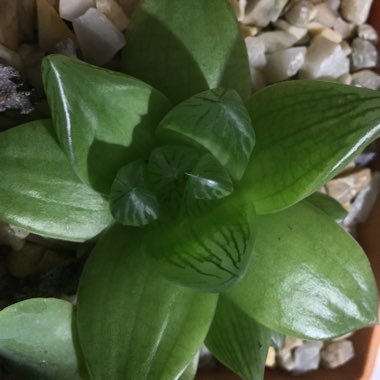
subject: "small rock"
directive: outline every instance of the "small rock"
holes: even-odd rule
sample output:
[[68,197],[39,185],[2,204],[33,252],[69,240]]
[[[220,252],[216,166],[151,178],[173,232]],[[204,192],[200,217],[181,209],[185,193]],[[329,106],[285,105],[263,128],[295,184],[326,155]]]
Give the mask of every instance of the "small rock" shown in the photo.
[[374,72],[370,70],[362,70],[352,74],[352,84],[359,87],[363,87],[375,90],[380,90],[380,76]]
[[245,37],[245,42],[247,50],[250,68],[262,68],[266,65],[265,47],[264,43],[261,37],[247,37],[246,39]]
[[267,63],[263,71],[266,79],[268,83],[273,83],[288,79],[296,74],[302,66],[304,62],[306,51],[306,47],[295,47],[287,49],[281,50],[267,55]]
[[311,21],[307,26],[307,29],[309,33],[313,36],[316,36],[322,33],[322,31],[326,28],[325,25],[322,24],[315,21]]
[[341,2],[340,0],[327,0],[326,2],[332,11],[336,12],[337,14],[339,9],[340,8]]
[[348,42],[346,40],[342,40],[340,44],[340,45],[342,49],[346,55],[347,56],[348,56],[352,53],[352,49]]
[[341,13],[344,18],[349,21],[357,25],[363,24],[367,20],[369,13],[373,0],[341,0]]
[[307,30],[308,29],[295,26],[282,19],[279,19],[274,25],[276,29],[284,31],[292,35],[297,38],[297,42],[303,38],[307,35]]
[[0,0],[0,43],[12,50],[17,49],[19,41],[19,28],[17,10],[18,6],[16,0]]
[[263,74],[260,70],[252,68],[250,71],[251,77],[252,88],[252,92],[255,92],[263,88],[267,85],[265,78]]
[[353,71],[364,68],[368,68],[375,67],[377,63],[378,55],[376,47],[370,42],[361,38],[355,38],[353,41],[351,47],[352,47],[351,62]]
[[342,41],[342,36],[338,33],[335,31],[327,27],[323,29],[322,30],[319,34],[319,36],[323,37],[335,43],[340,44]]
[[280,30],[282,31],[270,31],[262,33],[258,38],[261,38],[264,44],[266,53],[270,53],[275,52],[275,51],[288,48],[293,46],[298,40],[295,36],[287,32]]
[[339,82],[342,82],[340,83],[348,85],[352,84],[352,78],[351,74],[347,73],[343,75],[338,78]]
[[317,369],[319,367],[320,357],[320,353],[323,343],[321,342],[306,342],[301,346],[297,347],[294,352],[294,363],[293,372],[298,373],[303,373],[308,371]]
[[332,28],[335,25],[337,17],[336,15],[326,3],[320,3],[315,6],[316,11],[317,11],[314,21],[318,22],[328,27],[328,28]]
[[97,9],[103,13],[121,32],[127,27],[128,23],[128,19],[123,10],[118,3],[114,0],[96,0],[96,5]]
[[358,37],[363,38],[361,39],[367,40],[376,44],[378,40],[378,36],[377,32],[371,25],[367,24],[363,24],[358,27]]
[[341,35],[343,39],[346,39],[352,36],[353,33],[355,28],[355,25],[351,23],[349,23],[343,20],[342,18],[338,17],[337,17],[335,25],[333,27],[334,30]]
[[306,26],[315,14],[315,8],[311,1],[303,0],[297,2],[285,13],[284,17],[289,23],[299,27],[306,27]]
[[22,114],[27,114],[34,110],[32,103],[33,96],[33,92],[26,90],[23,81],[19,72],[15,69],[13,67],[0,64],[0,113],[10,109],[18,110]]
[[288,371],[292,371],[294,367],[294,363],[293,350],[298,347],[303,345],[303,340],[296,338],[290,337],[286,337],[282,348],[278,350],[277,355],[277,361],[280,367]]
[[349,61],[340,45],[329,40],[323,37],[315,37],[312,41],[307,51],[304,64],[300,71],[300,76],[303,78],[315,79],[324,77],[337,78],[349,72]]
[[108,18],[95,8],[89,8],[85,14],[73,21],[73,25],[75,33],[84,56],[88,62],[98,65],[102,65],[108,62],[125,44],[125,40],[124,35],[107,19]]
[[259,31],[258,27],[250,26],[239,23],[240,29],[242,34],[244,38],[248,37],[252,37],[257,35]]
[[68,38],[74,41],[76,40],[75,36],[65,23],[60,17],[54,7],[49,4],[46,0],[37,0],[38,31],[38,39],[40,48],[45,52],[53,52],[55,47],[59,42]]
[[0,63],[1,63],[12,66],[19,70],[23,69],[22,68],[22,64],[21,59],[18,53],[9,49],[1,44],[0,45]]
[[265,366],[268,367],[272,368],[275,367],[276,363],[276,352],[275,350],[271,345],[268,350],[268,351],[266,359]]
[[242,21],[244,19],[246,4],[247,6],[247,0],[229,0],[230,3],[235,13],[238,20],[238,21]]
[[335,178],[327,182],[325,186],[328,194],[342,204],[345,208],[349,210],[352,201],[359,193],[362,190],[370,183],[371,179],[371,172],[369,168],[365,168],[354,172],[351,172],[347,175],[342,175]]
[[327,345],[321,352],[321,362],[324,367],[329,368],[336,368],[346,363],[350,360],[355,356],[354,349],[352,342],[347,340],[342,341],[334,342]]
[[71,21],[81,16],[90,8],[95,6],[95,0],[59,0],[59,16],[66,20]]
[[55,46],[54,53],[63,55],[74,58],[77,58],[76,49],[75,43],[70,39],[65,39],[61,41]]
[[264,27],[268,26],[270,22],[275,22],[280,15],[288,0],[256,0],[248,3],[245,10],[245,16],[243,22],[245,24],[256,25],[254,26]]

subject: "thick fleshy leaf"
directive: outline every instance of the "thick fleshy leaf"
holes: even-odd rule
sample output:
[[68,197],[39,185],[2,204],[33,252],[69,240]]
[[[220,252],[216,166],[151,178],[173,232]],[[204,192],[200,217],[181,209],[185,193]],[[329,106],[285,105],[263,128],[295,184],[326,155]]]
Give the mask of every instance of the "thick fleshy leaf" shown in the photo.
[[9,130],[0,134],[0,171],[1,175],[0,190],[0,219],[23,228],[29,231],[45,236],[74,241],[82,241],[90,239],[100,233],[112,220],[107,202],[97,193],[79,180],[72,170],[67,158],[58,145],[50,121],[36,121]]
[[262,380],[264,375],[265,363],[269,346],[271,342],[272,331],[258,323],[234,305],[228,298],[220,297],[218,303],[214,318],[205,342],[207,347],[217,359],[236,373],[246,380]]
[[304,200],[311,204],[319,209],[324,212],[337,222],[341,222],[347,215],[347,210],[337,201],[333,198],[325,194],[318,192],[311,195]]
[[159,204],[154,194],[148,189],[149,185],[146,179],[146,163],[142,160],[138,160],[130,163],[119,170],[115,179],[112,185],[109,199],[111,212],[115,219],[123,225],[136,226],[141,226],[151,223],[158,218],[159,210]]
[[259,214],[271,213],[289,207],[317,190],[328,180],[345,167],[347,163],[374,139],[380,135],[380,92],[361,88],[328,82],[300,80],[286,82],[268,87],[254,94],[247,104],[256,135],[257,143],[246,171],[245,186],[249,186]]
[[[209,88],[223,87],[235,89],[244,100],[250,95],[250,77],[246,50],[236,18],[227,1],[223,0],[175,0],[142,0],[133,15],[126,32],[126,43],[123,56],[123,66],[126,73],[141,79],[160,90],[176,103],[188,98],[193,95]],[[209,20],[219,20],[213,23]]]
[[199,351],[194,357],[190,363],[186,368],[182,375],[180,376],[179,380],[193,380],[195,377],[197,371],[199,359]]
[[251,261],[245,278],[226,294],[233,302],[254,319],[272,329],[288,335],[303,337],[307,339],[325,339],[337,336],[376,322],[378,297],[375,280],[367,259],[356,241],[342,229],[327,215],[305,201],[279,213],[263,216],[258,219],[257,237]]
[[188,175],[188,188],[189,196],[193,196],[195,199],[212,200],[223,198],[231,194],[233,190],[233,183],[227,172],[219,162],[210,154],[206,154],[202,156],[193,169]]
[[74,169],[80,177],[98,191],[107,194],[118,169],[132,160],[146,157],[154,145],[154,129],[170,107],[169,102],[163,95],[146,84],[138,80],[119,73],[92,66],[78,60],[58,55],[46,57],[43,63],[44,83],[55,126],[61,145],[67,154]]
[[238,180],[241,178],[248,163],[255,143],[255,136],[249,115],[239,95],[235,91],[217,88],[200,93],[184,101],[172,109],[161,122],[157,130],[158,137],[163,140],[174,138],[182,139],[186,142],[193,142],[209,151],[229,172],[232,177]]
[[255,214],[254,205],[240,192],[216,202],[214,206],[208,208],[206,212],[190,216],[184,216],[179,220],[174,220],[160,223],[150,229],[144,239],[143,244],[144,251],[156,262],[156,266],[171,280],[180,284],[204,291],[219,291],[233,285],[244,273],[250,257],[254,240],[255,230]]
[[158,274],[152,264],[140,251],[139,247],[144,236],[141,229],[122,226],[118,225],[109,230],[98,243],[87,264],[81,279],[78,298],[78,328],[80,343],[92,378],[100,380],[123,380],[127,379],[156,380],[176,379],[182,374],[198,350],[206,335],[212,320],[217,300],[217,295],[197,293],[169,282]]
[[76,380],[87,378],[84,370],[76,352],[79,348],[77,344],[73,322],[73,307],[69,302],[52,298],[48,299],[37,298],[20,302],[3,309],[0,313],[0,357],[18,373],[26,379],[47,380]]
[[149,157],[148,170],[148,177],[154,191],[160,203],[171,216],[176,216],[178,213],[186,185],[187,178],[186,173],[190,172],[196,164],[200,154],[191,148],[179,146],[161,146],[154,149]]

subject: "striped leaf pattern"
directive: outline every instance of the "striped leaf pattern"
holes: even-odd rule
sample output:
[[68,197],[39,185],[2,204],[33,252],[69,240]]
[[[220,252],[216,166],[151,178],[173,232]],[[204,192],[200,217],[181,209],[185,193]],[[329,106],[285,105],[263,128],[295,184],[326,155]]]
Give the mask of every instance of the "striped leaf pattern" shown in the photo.
[[250,117],[243,102],[235,91],[218,88],[202,92],[186,100],[175,107],[164,117],[157,130],[158,136],[164,140],[176,138],[180,141],[192,142],[196,145],[202,147],[211,153],[228,171],[235,180],[241,179],[250,158],[255,142],[255,137]]
[[110,206],[111,212],[114,218],[123,225],[136,226],[140,226],[148,224],[152,222],[158,218],[159,210],[159,205],[157,200],[153,193],[148,190],[148,186],[145,179],[145,163],[141,160],[137,160],[123,167],[119,170],[111,188],[110,199]]

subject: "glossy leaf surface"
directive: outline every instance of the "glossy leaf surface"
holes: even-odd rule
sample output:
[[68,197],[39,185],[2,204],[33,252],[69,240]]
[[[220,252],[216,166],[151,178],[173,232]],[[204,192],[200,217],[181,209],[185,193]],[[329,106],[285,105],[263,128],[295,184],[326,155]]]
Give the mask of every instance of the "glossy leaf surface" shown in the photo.
[[183,373],[180,377],[179,380],[193,380],[195,377],[198,367],[199,357],[199,353],[197,353],[192,360],[188,365]]
[[[244,100],[250,95],[250,77],[246,50],[235,15],[226,0],[194,0],[190,2],[186,0],[165,0],[161,1],[151,0],[143,0],[133,15],[126,31],[126,44],[124,50],[123,61],[124,71],[128,74],[141,79],[160,90],[176,103],[188,98],[193,95],[209,88],[223,87],[235,89]],[[210,20],[219,20],[211,23]]]
[[204,291],[218,291],[230,287],[243,275],[250,257],[255,235],[255,211],[253,205],[243,194],[235,194],[223,199],[202,213],[198,213],[194,216],[185,216],[179,220],[174,220],[159,224],[150,229],[145,238],[143,244],[144,251],[156,262],[157,267],[170,279],[180,284]]
[[253,380],[262,380],[264,374],[265,362],[272,335],[271,331],[258,323],[234,305],[228,298],[220,297],[215,314],[214,318],[205,342],[207,347],[218,360],[238,374],[242,379]]
[[172,109],[165,117],[160,124],[157,131],[158,136],[164,140],[169,137],[182,139],[195,142],[211,153],[228,171],[233,178],[239,180],[242,176],[250,158],[255,142],[255,136],[249,115],[239,95],[235,91],[217,88],[212,90],[202,92],[184,101]]
[[45,236],[74,241],[82,241],[90,239],[100,233],[112,220],[107,203],[100,195],[81,182],[73,172],[67,159],[56,141],[50,121],[36,121],[9,130],[0,134],[0,170],[1,174],[0,191],[0,213],[1,219],[35,233]]
[[98,191],[108,194],[112,182],[119,168],[131,161],[148,155],[154,144],[153,134],[158,123],[170,107],[168,100],[161,94],[146,84],[138,80],[119,73],[110,71],[86,64],[78,60],[58,55],[46,57],[43,64],[44,83],[55,126],[60,142],[77,174]]
[[86,378],[76,354],[77,345],[76,338],[72,336],[75,328],[72,324],[73,307],[69,302],[52,298],[48,299],[36,298],[20,302],[3,309],[0,313],[0,355],[3,360],[14,369],[14,371],[27,379],[44,380],[77,380]]
[[181,146],[161,146],[154,149],[149,157],[148,170],[148,177],[154,191],[160,203],[171,216],[176,216],[178,213],[186,185],[187,177],[186,173],[190,172],[196,164],[200,155],[193,149]]
[[193,169],[188,175],[188,189],[189,195],[194,197],[195,199],[214,200],[226,197],[232,193],[233,189],[233,183],[227,172],[219,162],[210,154],[206,154],[202,156]]
[[130,163],[119,170],[111,188],[110,197],[110,204],[111,212],[115,219],[123,225],[136,226],[140,226],[148,224],[152,222],[158,218],[159,210],[159,205],[157,200],[153,193],[149,190],[149,185],[146,179],[146,165],[143,160],[138,160]]
[[255,131],[257,142],[245,178],[245,186],[249,186],[259,214],[271,213],[288,207],[316,191],[328,180],[346,166],[349,161],[374,139],[380,135],[380,93],[376,91],[323,81],[290,81],[268,87],[254,94],[247,104]]
[[327,195],[322,193],[316,192],[311,195],[304,200],[324,212],[337,222],[341,222],[347,215],[347,210],[337,201],[333,198]]
[[98,380],[123,380],[128,379],[153,380],[177,379],[184,371],[198,350],[206,335],[213,316],[217,300],[217,295],[197,293],[174,284],[159,276],[154,267],[140,251],[139,246],[144,236],[140,234],[142,230],[118,225],[108,231],[98,243],[87,264],[81,280],[78,299],[78,327],[80,342],[91,376]]
[[348,332],[376,322],[378,297],[375,281],[368,261],[357,242],[342,229],[328,216],[306,202],[302,202],[284,211],[258,218],[257,237],[251,261],[245,277],[232,289],[227,294],[233,302],[254,319],[272,329],[288,335],[302,337],[308,339],[324,339],[342,335]]

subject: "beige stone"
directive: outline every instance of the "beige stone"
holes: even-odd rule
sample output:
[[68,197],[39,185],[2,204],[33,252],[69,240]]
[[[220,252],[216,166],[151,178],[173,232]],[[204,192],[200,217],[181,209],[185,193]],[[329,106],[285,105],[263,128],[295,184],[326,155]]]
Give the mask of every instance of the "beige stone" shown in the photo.
[[60,0],[59,5],[59,13],[62,18],[69,21],[72,21],[77,18],[84,14],[88,9],[95,6],[95,0]]
[[276,363],[276,352],[275,350],[271,345],[268,350],[267,356],[266,359],[265,366],[272,368],[275,367]]
[[271,22],[275,22],[279,17],[287,2],[287,0],[249,0],[245,9],[245,16],[243,22],[245,24],[253,25],[261,27],[266,27]]
[[68,38],[74,41],[76,40],[75,36],[65,23],[60,17],[54,7],[49,4],[46,0],[37,0],[38,31],[38,39],[40,48],[45,52],[53,52],[56,44],[63,40]]
[[240,26],[240,30],[244,38],[248,37],[252,37],[256,36],[259,32],[259,30],[257,27],[245,25],[243,24],[239,24]]
[[122,31],[127,27],[128,23],[128,19],[126,15],[121,7],[116,1],[112,0],[96,0],[96,5],[97,9],[103,13],[118,29]]
[[336,368],[346,363],[350,360],[355,356],[354,348],[352,342],[347,340],[341,340],[343,341],[333,342],[329,344],[322,350],[321,355],[321,362],[324,367],[329,368]]
[[368,17],[369,13],[373,0],[342,0],[341,5],[341,13],[344,18],[349,21],[357,25],[365,23]]

